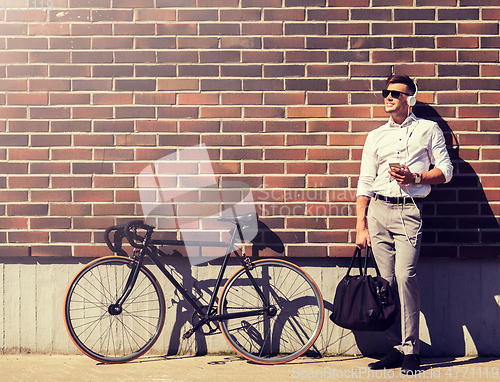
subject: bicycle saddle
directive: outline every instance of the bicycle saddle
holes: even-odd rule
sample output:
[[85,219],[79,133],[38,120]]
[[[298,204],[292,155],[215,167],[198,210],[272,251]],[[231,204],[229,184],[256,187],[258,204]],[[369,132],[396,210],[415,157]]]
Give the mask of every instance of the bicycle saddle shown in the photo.
[[224,215],[217,218],[218,221],[226,222],[230,222],[234,224],[242,224],[250,222],[253,220],[257,221],[258,219],[258,214],[256,213],[249,213],[242,215],[238,216]]

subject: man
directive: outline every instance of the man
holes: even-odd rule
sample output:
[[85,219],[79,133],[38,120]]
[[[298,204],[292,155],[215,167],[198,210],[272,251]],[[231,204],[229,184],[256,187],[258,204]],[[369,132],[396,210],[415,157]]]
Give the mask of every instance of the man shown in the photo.
[[393,346],[391,352],[379,361],[368,365],[372,370],[401,367],[401,373],[412,374],[420,368],[419,347],[419,330],[420,298],[416,275],[416,268],[420,250],[422,228],[421,219],[423,198],[430,193],[431,185],[449,182],[452,177],[453,168],[446,147],[443,133],[435,122],[418,118],[409,110],[416,102],[417,87],[408,76],[390,76],[386,82],[386,88],[383,92],[385,112],[391,115],[387,123],[369,133],[364,146],[357,192],[357,229],[356,243],[358,247],[371,246],[382,277],[389,281],[398,294],[401,308],[401,318],[387,331],[387,335]]

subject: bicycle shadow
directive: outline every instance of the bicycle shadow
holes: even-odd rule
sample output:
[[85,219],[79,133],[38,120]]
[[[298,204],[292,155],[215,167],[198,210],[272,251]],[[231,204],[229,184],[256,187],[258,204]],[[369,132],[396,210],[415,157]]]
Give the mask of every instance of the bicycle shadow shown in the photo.
[[[190,338],[186,340],[182,338],[183,334],[190,329],[195,320],[195,310],[179,293],[170,283],[166,282],[161,285],[167,291],[165,295],[167,304],[167,317],[176,317],[172,322],[166,322],[163,332],[163,347],[167,348],[166,356],[189,354],[204,355],[208,353],[210,340],[206,341],[211,335],[221,334],[220,329],[207,335],[199,330]],[[185,247],[163,246],[158,251],[164,265],[168,268],[182,287],[192,294],[201,305],[207,307],[216,282],[216,278],[208,276],[210,266],[221,266],[223,259],[217,258],[192,267]],[[284,253],[284,245],[280,238],[264,223],[259,220],[257,233],[250,246],[252,258],[258,258],[262,252],[268,249],[274,252]],[[230,266],[239,268],[242,264],[233,257],[230,261]],[[233,272],[227,272],[222,281],[222,287]],[[218,295],[215,306],[217,308]],[[204,326],[205,332],[209,329]],[[159,280],[164,280],[160,275]]]

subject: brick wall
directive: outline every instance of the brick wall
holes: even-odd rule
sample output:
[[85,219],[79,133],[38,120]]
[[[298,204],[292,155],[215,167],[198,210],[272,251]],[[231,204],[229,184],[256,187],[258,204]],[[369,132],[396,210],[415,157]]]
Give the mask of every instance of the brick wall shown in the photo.
[[136,175],[149,163],[182,148],[205,143],[220,180],[242,180],[252,187],[262,219],[284,242],[287,256],[349,256],[354,238],[354,202],[361,152],[367,132],[387,121],[379,93],[390,73],[405,73],[416,79],[419,87],[418,115],[437,120],[446,134],[455,166],[455,178],[450,184],[435,188],[425,205],[426,216],[424,256],[476,257],[498,256],[499,231],[496,216],[500,215],[499,134],[500,127],[499,0],[44,0],[36,4],[5,3],[0,11],[0,159],[2,163],[0,201],[0,256],[97,256],[109,253],[103,245],[102,229],[141,215]]

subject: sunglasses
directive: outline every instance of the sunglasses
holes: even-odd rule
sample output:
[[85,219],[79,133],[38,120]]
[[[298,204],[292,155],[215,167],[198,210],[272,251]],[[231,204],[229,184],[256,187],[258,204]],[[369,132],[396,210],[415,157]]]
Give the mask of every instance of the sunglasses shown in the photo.
[[391,97],[398,99],[402,93],[403,94],[409,96],[410,96],[410,94],[399,91],[393,90],[382,90],[382,94],[384,98],[387,98],[391,93]]

